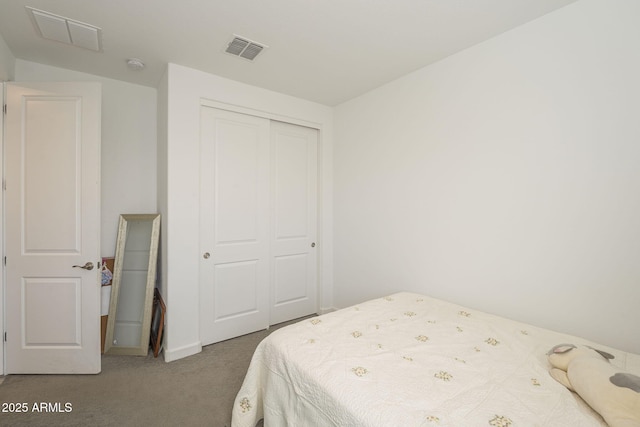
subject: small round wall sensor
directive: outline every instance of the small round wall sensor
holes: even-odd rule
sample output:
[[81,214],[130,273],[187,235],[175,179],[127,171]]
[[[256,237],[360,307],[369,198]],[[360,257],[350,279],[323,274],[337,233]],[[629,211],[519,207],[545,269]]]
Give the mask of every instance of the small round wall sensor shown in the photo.
[[140,59],[136,58],[130,58],[126,60],[127,65],[131,70],[138,71],[144,69],[145,65]]

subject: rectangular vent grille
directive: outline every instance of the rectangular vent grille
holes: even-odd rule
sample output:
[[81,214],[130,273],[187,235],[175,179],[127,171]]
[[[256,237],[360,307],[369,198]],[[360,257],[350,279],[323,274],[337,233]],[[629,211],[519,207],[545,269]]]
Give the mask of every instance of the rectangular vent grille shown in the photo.
[[40,10],[29,7],[26,8],[37,31],[42,38],[48,39],[99,52],[102,50],[101,42],[102,30],[98,27]]
[[246,38],[242,37],[235,36],[229,43],[225,51],[226,53],[246,59],[252,61],[264,50],[267,46],[254,42]]

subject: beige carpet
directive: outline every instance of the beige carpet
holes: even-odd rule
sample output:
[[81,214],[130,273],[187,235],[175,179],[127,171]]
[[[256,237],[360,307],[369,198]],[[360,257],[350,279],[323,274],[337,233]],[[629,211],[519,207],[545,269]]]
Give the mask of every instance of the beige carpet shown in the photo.
[[[199,426],[230,427],[232,404],[241,385],[255,347],[267,334],[287,324],[280,324],[269,329],[205,347],[202,353],[169,363],[164,362],[162,358],[126,356],[103,356],[101,373],[97,375],[7,375],[0,384],[0,426]],[[27,403],[28,413],[10,413],[11,404]],[[32,409],[41,407],[41,403],[57,412],[37,412]],[[70,407],[70,412],[64,412]]]

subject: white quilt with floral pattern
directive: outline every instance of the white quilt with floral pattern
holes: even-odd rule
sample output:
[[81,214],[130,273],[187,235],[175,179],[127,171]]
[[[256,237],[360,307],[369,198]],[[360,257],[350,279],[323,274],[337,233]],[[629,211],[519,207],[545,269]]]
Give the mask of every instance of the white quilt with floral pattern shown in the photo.
[[640,374],[640,355],[622,352],[581,339],[509,320],[414,293],[399,293],[320,316],[277,330],[259,344],[233,407],[232,427],[253,427],[263,417],[265,427],[387,426],[605,426],[603,420],[578,397],[550,377],[546,353],[552,346],[561,343],[587,344],[607,351],[617,357],[611,362],[626,371]]

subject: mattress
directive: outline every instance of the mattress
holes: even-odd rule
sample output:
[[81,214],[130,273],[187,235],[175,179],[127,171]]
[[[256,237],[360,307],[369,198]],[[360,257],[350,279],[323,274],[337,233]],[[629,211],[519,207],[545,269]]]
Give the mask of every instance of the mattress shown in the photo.
[[583,339],[521,323],[415,293],[402,292],[302,321],[275,331],[258,345],[232,411],[232,427],[254,427],[262,417],[266,427],[293,426],[546,426],[606,426],[602,418],[576,395],[550,377],[546,352],[555,345],[562,343],[587,344],[615,355],[611,363],[625,371],[640,374],[640,355],[624,352]]

